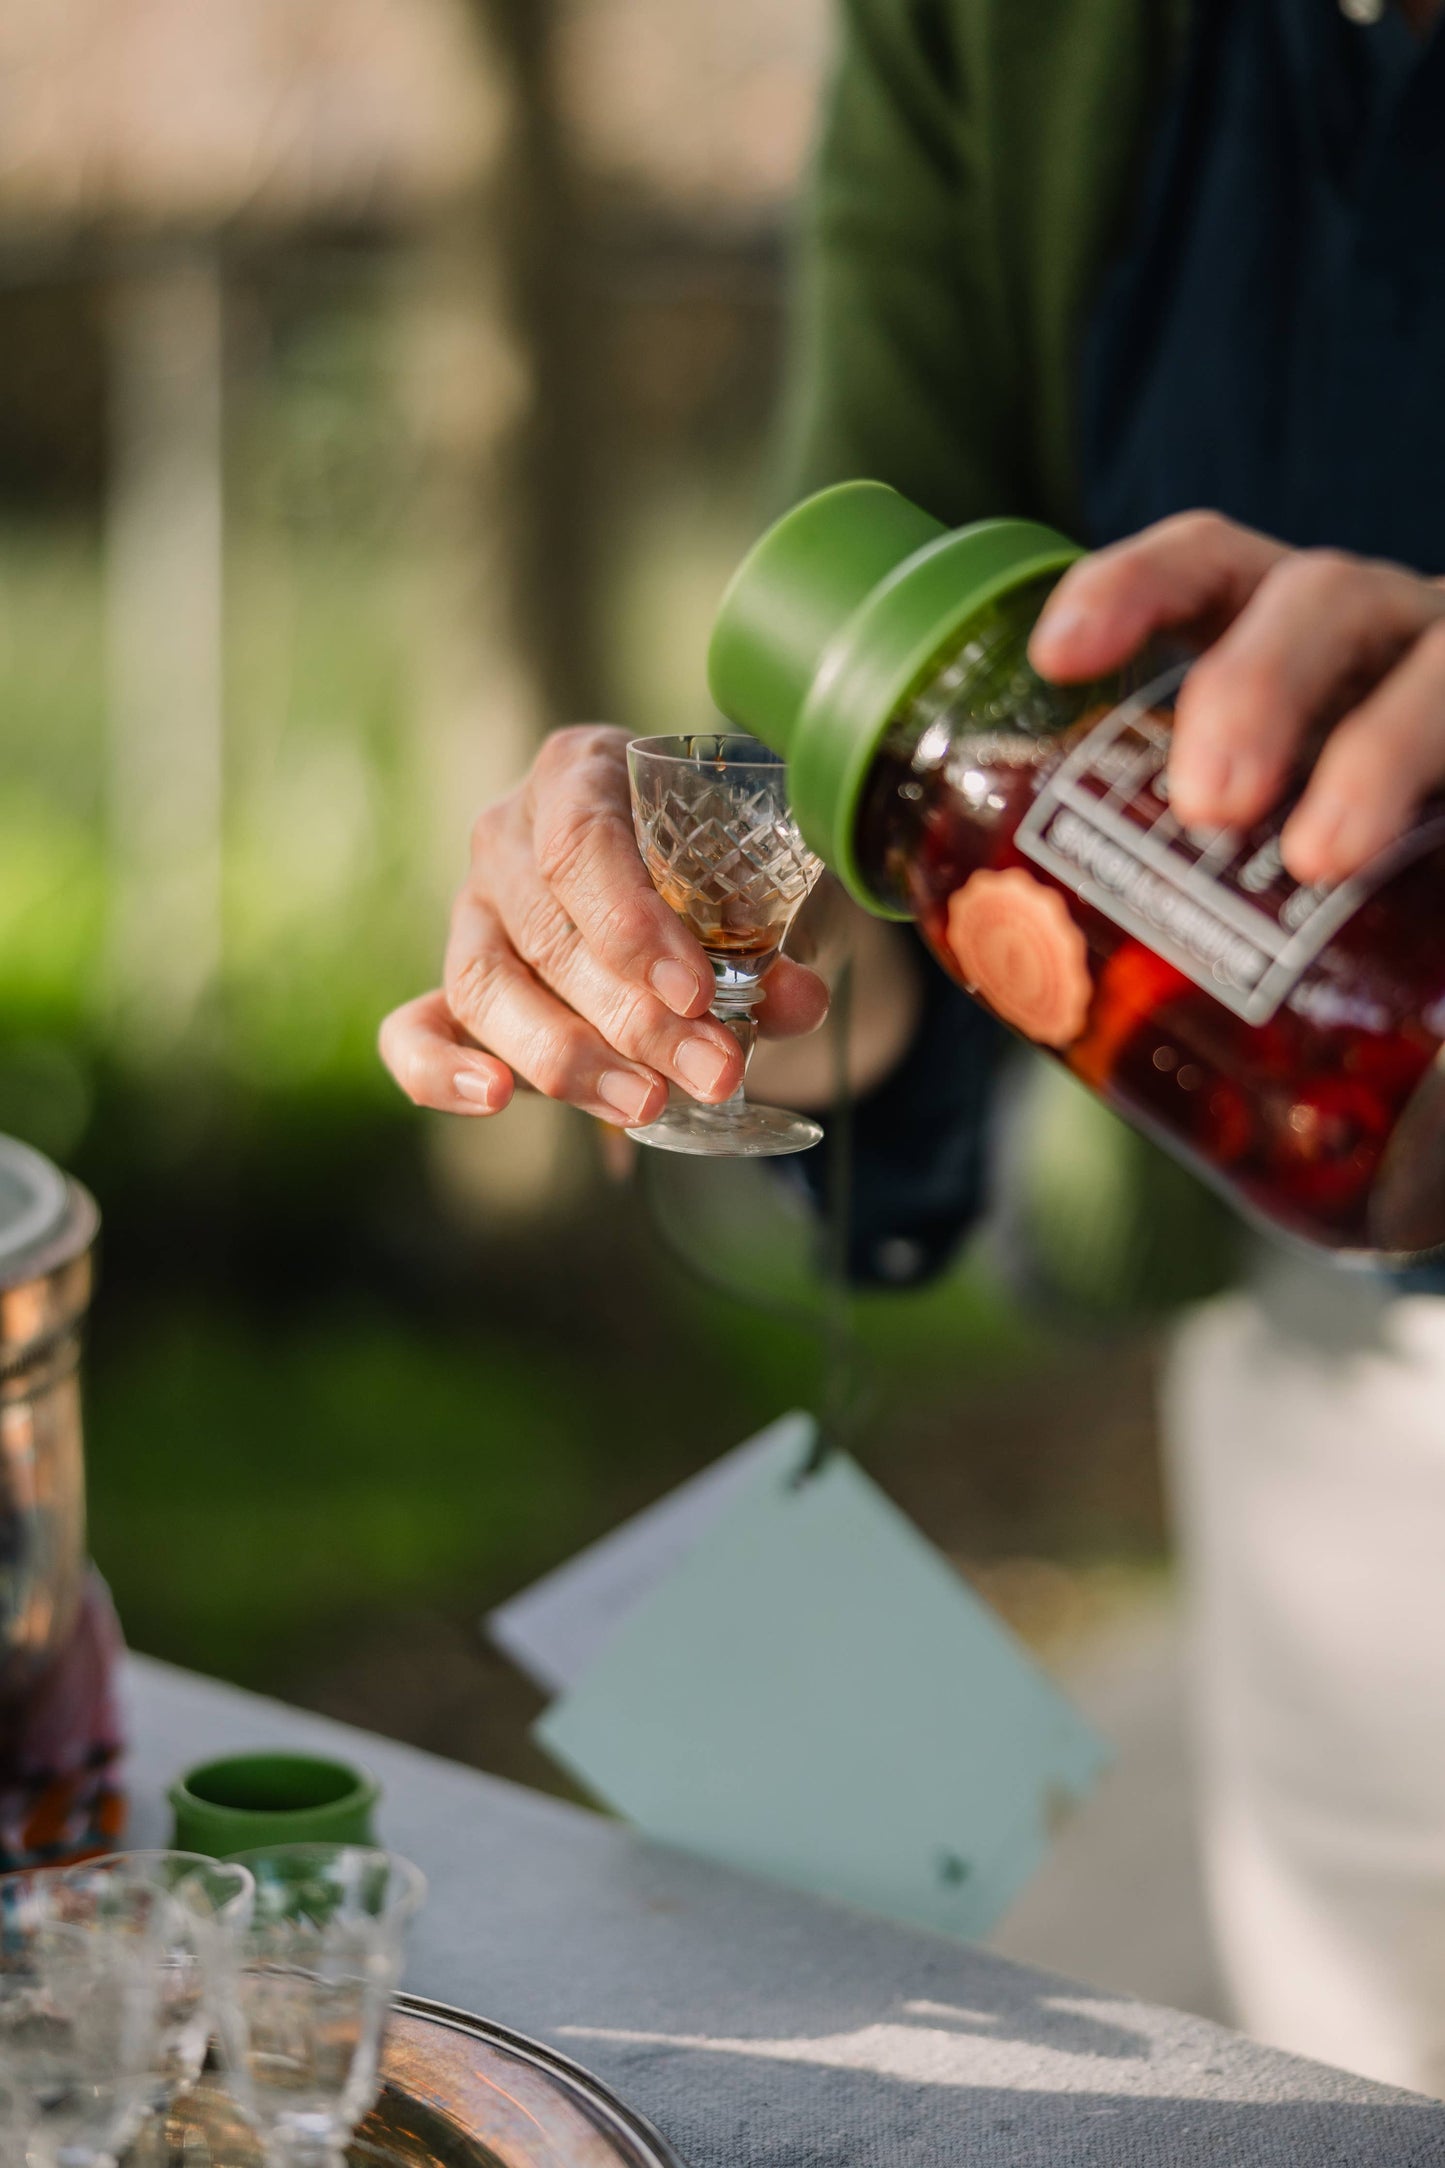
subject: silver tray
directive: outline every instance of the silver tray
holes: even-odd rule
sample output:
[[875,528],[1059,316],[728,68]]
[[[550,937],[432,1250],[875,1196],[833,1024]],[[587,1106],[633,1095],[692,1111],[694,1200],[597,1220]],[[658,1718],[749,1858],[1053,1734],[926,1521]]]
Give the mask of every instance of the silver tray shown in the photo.
[[[651,2126],[587,2072],[541,2044],[462,2011],[406,1995],[398,1996],[382,2057],[382,2093],[358,2131],[347,2158],[355,2168],[684,2168],[678,2156]],[[190,2168],[263,2168],[257,2144],[221,2087],[206,2081],[174,2114],[167,2134],[172,2158]]]

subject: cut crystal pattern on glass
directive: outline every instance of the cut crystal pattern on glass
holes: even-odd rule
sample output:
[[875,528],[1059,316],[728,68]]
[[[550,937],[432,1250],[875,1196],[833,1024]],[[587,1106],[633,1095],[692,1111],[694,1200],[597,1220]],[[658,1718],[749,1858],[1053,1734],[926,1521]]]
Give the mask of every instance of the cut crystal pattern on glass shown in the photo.
[[822,868],[803,843],[791,816],[772,790],[749,790],[729,800],[725,784],[707,788],[697,803],[664,784],[656,804],[639,803],[635,820],[639,846],[655,886],[706,946],[734,954],[765,954],[778,946],[795,912],[808,895]]

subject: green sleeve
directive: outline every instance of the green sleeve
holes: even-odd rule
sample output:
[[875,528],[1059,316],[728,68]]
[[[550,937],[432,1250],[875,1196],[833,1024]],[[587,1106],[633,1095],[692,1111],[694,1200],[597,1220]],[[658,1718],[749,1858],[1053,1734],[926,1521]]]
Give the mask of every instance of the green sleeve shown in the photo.
[[1140,171],[1183,28],[1182,0],[836,0],[838,53],[800,235],[785,467],[791,496],[857,474],[886,479],[951,525],[1003,513],[1077,525],[1075,381],[1080,334],[1104,265],[1134,212]]
[[785,462],[790,497],[859,474],[888,481],[950,525],[999,511],[1027,511],[1009,446],[1014,430],[994,259],[970,104],[971,88],[954,13],[944,0],[842,0],[837,11],[839,46],[799,238]]

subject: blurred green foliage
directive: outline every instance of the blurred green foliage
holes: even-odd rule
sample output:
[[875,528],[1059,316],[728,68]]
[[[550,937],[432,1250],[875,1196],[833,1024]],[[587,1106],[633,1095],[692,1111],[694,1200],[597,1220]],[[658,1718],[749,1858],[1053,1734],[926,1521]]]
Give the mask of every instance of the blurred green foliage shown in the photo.
[[[488,1272],[477,1272],[478,1320],[422,1319],[364,1295],[330,1296],[289,1315],[175,1295],[122,1304],[100,1334],[90,1392],[90,1492],[95,1549],[137,1645],[231,1677],[274,1684],[359,1624],[416,1606],[476,1611],[540,1572],[787,1407],[818,1402],[823,1344],[803,1326],[687,1283],[634,1224],[610,1253],[627,1317],[586,1305],[589,1278],[605,1265],[592,1249],[573,1274],[576,1324],[566,1336],[551,1317],[486,1317]],[[911,1400],[910,1415],[947,1412],[982,1377],[1011,1374],[1027,1341],[977,1285],[963,1278],[909,1305],[883,1297],[863,1305],[859,1331],[869,1397]]]
[[590,1525],[597,1468],[570,1384],[535,1353],[493,1334],[463,1340],[408,1327],[382,1310],[326,1311],[280,1326],[175,1301],[99,1368],[92,1399],[91,1499],[96,1545],[134,1639],[204,1668],[263,1680],[339,1622],[424,1598],[440,1604],[493,1590],[550,1562]]

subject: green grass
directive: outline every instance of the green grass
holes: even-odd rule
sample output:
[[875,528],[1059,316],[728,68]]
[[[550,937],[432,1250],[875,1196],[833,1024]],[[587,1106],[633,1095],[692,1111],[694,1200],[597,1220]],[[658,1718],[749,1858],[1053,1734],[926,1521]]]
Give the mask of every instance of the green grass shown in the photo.
[[[136,1646],[227,1676],[264,1684],[284,1676],[353,1623],[421,1607],[482,1610],[791,1405],[816,1403],[821,1351],[810,1334],[775,1316],[689,1286],[662,1255],[625,1262],[632,1336],[609,1344],[605,1321],[582,1322],[570,1347],[538,1331],[428,1329],[370,1302],[312,1307],[283,1322],[185,1297],[125,1306],[124,1332],[106,1331],[92,1361],[87,1420],[92,1542]],[[859,1306],[872,1394],[902,1417],[1018,1360],[989,1292],[963,1276],[910,1303],[883,1300]]]
[[340,1623],[424,1600],[439,1604],[499,1593],[563,1552],[596,1521],[599,1458],[588,1450],[585,1409],[563,1375],[502,1340],[481,1338],[467,1349],[404,1328],[384,1315],[310,1317],[287,1329],[267,1329],[244,1317],[174,1309],[96,1371],[89,1409],[92,1545],[137,1644],[231,1676],[262,1679]]

